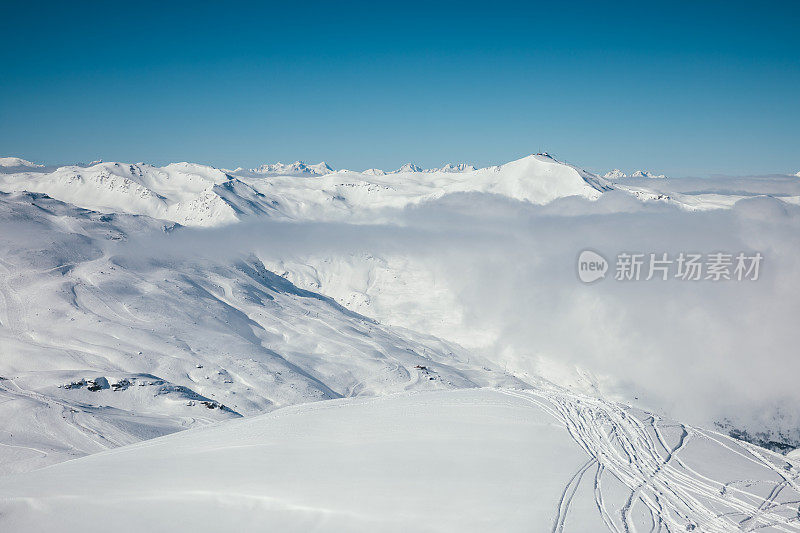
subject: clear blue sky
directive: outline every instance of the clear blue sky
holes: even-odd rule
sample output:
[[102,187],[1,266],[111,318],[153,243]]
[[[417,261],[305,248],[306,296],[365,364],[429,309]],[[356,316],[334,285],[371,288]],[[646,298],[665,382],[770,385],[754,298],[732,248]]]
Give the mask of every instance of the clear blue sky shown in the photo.
[[380,4],[294,2],[266,3],[214,2],[161,3],[3,2],[0,36],[0,153],[50,163],[103,159],[159,163],[187,160],[227,167],[283,160],[325,160],[337,168],[394,168],[409,160],[432,167],[452,160],[491,165],[541,150],[593,170],[646,168],[676,176],[800,171],[800,9],[795,2],[739,4],[735,2],[541,3],[468,2]]

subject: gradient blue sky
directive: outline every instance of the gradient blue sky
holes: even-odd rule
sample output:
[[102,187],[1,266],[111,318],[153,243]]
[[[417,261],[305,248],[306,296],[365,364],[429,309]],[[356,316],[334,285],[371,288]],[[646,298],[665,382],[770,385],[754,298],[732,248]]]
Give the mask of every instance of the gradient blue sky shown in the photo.
[[796,3],[674,2],[601,3],[407,2],[393,4],[292,2],[270,3],[165,3],[3,2],[0,42],[0,155],[15,155],[41,162],[60,163],[97,159],[161,163],[186,160],[230,167],[291,160],[326,161],[338,168],[395,168],[410,160],[427,167],[460,160],[484,166],[543,150],[591,170],[646,168],[676,176],[800,171],[800,9]]

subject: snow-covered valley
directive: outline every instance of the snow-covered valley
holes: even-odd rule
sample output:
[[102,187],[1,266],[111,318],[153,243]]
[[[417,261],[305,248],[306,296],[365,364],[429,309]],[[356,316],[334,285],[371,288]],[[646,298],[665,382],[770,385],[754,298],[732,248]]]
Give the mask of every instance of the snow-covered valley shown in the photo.
[[[232,171],[188,163],[155,166],[112,162],[51,168],[8,157],[0,165],[0,515],[0,531],[81,530],[87,515],[124,531],[140,531],[144,524],[128,517],[152,516],[152,531],[246,529],[256,524],[275,530],[450,530],[660,531],[800,530],[800,467],[796,460],[730,437],[727,432],[785,453],[800,445],[800,399],[794,325],[800,312],[799,180],[794,176],[685,181],[648,175],[603,177],[539,154],[482,170],[461,164],[426,171],[410,164],[394,172],[333,170],[328,165],[276,164]],[[587,247],[611,256],[624,250],[651,253],[760,251],[766,257],[762,278],[755,282],[579,282],[574,258]]]

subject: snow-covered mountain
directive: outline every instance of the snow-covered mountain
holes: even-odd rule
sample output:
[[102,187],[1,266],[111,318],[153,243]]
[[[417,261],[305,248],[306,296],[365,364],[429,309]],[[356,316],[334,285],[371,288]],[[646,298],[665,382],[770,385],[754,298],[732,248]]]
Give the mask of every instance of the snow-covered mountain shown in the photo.
[[[10,159],[0,178],[0,471],[0,483],[0,529],[78,528],[78,516],[112,517],[123,504],[173,530],[231,527],[231,516],[283,529],[353,530],[425,525],[424,518],[481,529],[512,508],[525,510],[507,523],[509,531],[544,523],[556,531],[643,528],[726,531],[733,525],[792,530],[799,471],[792,461],[713,432],[709,427],[785,451],[800,440],[792,361],[784,358],[800,300],[793,236],[800,230],[800,184],[788,176],[755,181],[622,183],[539,154],[484,169],[458,164],[426,171],[409,165],[395,172],[334,170],[324,165],[274,165],[230,171],[191,163],[156,165],[106,162],[50,168]],[[576,253],[588,246],[603,252],[696,249],[768,250],[769,268],[757,285],[707,284],[580,285],[573,272]],[[406,493],[403,505],[371,515],[352,502],[393,501]],[[667,415],[703,410],[702,429]],[[508,493],[527,470],[540,473],[519,489]],[[33,469],[86,455],[90,457],[31,473]],[[349,475],[348,491],[330,489]],[[741,378],[750,396],[736,392]],[[120,530],[140,525],[123,521]]]
[[375,168],[371,168],[364,171],[361,173],[367,176],[382,176],[386,174],[386,172],[380,169]]
[[402,173],[409,173],[422,172],[425,170],[415,164],[411,163],[406,163],[398,169],[392,172],[393,174]]
[[653,174],[652,172],[645,170],[637,170],[629,177],[636,178],[662,179],[667,177],[662,174]]
[[620,179],[629,177],[624,172],[619,169],[614,169],[602,175],[605,179],[612,180]]
[[449,163],[437,170],[443,172],[464,172],[473,171],[477,169],[472,165],[464,163]]
[[415,172],[430,173],[434,173],[441,172],[450,173],[467,172],[476,170],[475,166],[464,163],[449,163],[440,168],[425,169],[412,163],[407,163],[391,173],[397,174],[398,173],[411,173]]
[[[256,216],[287,220],[345,220],[385,208],[399,209],[459,193],[491,193],[515,200],[542,205],[567,197],[581,197],[596,201],[605,190],[618,189],[644,201],[667,202],[689,210],[728,208],[748,195],[697,191],[665,192],[646,185],[626,183],[620,170],[601,177],[557,160],[546,154],[536,154],[501,165],[479,169],[463,164],[425,170],[410,164],[390,173],[375,169],[359,172],[348,170],[334,171],[324,163],[309,166],[303,163],[264,165],[258,169],[229,171],[192,163],[175,163],[161,167],[140,163],[99,162],[88,165],[73,165],[55,168],[7,166],[0,176],[0,192],[24,191],[39,192],[77,206],[102,212],[140,214],[189,226],[221,226]],[[633,176],[661,177],[641,170]],[[6,158],[13,164],[18,158]]]
[[606,173],[605,173],[603,177],[609,180],[613,180],[629,178],[663,179],[667,177],[661,173],[657,175],[647,170],[639,170],[635,171],[629,176],[619,169],[614,169]]
[[[280,162],[273,164],[265,164],[253,169],[249,169],[249,173],[258,174],[290,175],[305,174],[325,175],[334,171],[327,163],[323,162],[316,164],[309,164],[299,161],[293,163],[285,164]],[[248,171],[238,167],[233,173],[243,173]]]
[[[30,173],[8,174],[0,177],[0,190],[39,192],[74,205],[103,212],[115,212],[146,215],[155,218],[173,221],[185,225],[216,225],[237,221],[237,202],[256,192],[244,190],[248,187],[237,182],[220,170],[205,166],[186,163],[175,163],[161,168],[145,164],[125,164],[108,162],[85,167],[76,165],[61,167],[50,173]],[[228,192],[234,188],[240,189],[233,204],[228,201],[233,197]]]
[[372,172],[332,171],[324,163],[308,166],[302,163],[269,165],[250,171],[239,170],[228,172],[212,167],[188,163],[174,163],[161,168],[146,164],[99,163],[86,167],[77,165],[62,167],[48,173],[19,172],[0,176],[0,192],[27,191],[43,193],[53,198],[91,210],[145,215],[190,226],[214,226],[232,223],[252,215],[267,215],[278,218],[331,220],[351,216],[357,212],[388,207],[400,208],[456,192],[488,192],[541,205],[566,196],[579,196],[594,199],[612,186],[603,179],[545,156],[530,156],[499,166],[475,170],[470,167],[452,167],[426,172],[408,165],[390,174]]
[[41,172],[45,170],[44,165],[37,164],[17,157],[0,157],[0,174],[6,174],[24,172]]
[[17,167],[38,168],[42,167],[43,165],[36,164],[26,160],[16,157],[0,157],[0,167],[9,168]]
[[296,403],[358,395],[374,395],[413,389],[461,388],[519,381],[500,372],[476,369],[464,363],[471,357],[461,348],[423,334],[396,331],[342,307],[329,298],[299,288],[271,272],[255,256],[223,260],[171,258],[169,253],[124,247],[128,238],[178,229],[146,216],[105,215],[72,206],[37,193],[0,194],[0,325],[0,391],[6,400],[1,404],[0,467],[5,472],[46,464],[225,418],[247,416]]

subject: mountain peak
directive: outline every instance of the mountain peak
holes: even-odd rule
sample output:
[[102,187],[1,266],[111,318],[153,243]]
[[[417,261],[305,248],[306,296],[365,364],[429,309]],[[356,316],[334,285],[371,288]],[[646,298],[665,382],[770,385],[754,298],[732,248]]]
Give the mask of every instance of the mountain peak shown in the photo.
[[417,172],[421,172],[424,170],[415,164],[411,163],[406,163],[392,173],[404,173]]
[[619,169],[615,168],[608,172],[603,175],[604,178],[612,180],[617,179],[627,178],[629,176]]
[[321,162],[314,165],[306,165],[307,169],[312,169],[315,173],[322,174],[332,173],[334,169],[325,162],[321,160]]
[[640,170],[633,172],[630,177],[635,178],[640,178],[661,179],[665,178],[667,177],[663,174],[656,175],[646,170]]
[[272,164],[265,164],[249,170],[251,172],[261,174],[277,174],[281,175],[302,174],[310,174],[325,175],[334,171],[327,163],[323,162],[315,164],[307,164],[299,160],[292,163],[286,164],[279,162]]
[[464,163],[448,163],[440,168],[436,168],[424,169],[413,163],[406,163],[402,167],[390,173],[433,173],[437,172],[450,173],[459,173],[477,170],[475,166]]
[[440,172],[452,173],[467,172],[476,170],[476,168],[472,165],[464,163],[458,163],[454,164],[452,163],[448,163],[439,169]]
[[44,166],[16,157],[0,157],[0,167],[8,168],[9,167],[20,167],[41,168]]
[[664,174],[655,174],[647,170],[638,170],[629,175],[626,174],[619,169],[616,168],[604,174],[603,177],[606,179],[612,180],[628,178],[636,178],[659,179],[667,178]]
[[375,176],[381,176],[386,174],[386,172],[380,169],[375,168],[371,168],[362,172],[362,174],[366,175]]

